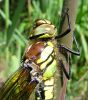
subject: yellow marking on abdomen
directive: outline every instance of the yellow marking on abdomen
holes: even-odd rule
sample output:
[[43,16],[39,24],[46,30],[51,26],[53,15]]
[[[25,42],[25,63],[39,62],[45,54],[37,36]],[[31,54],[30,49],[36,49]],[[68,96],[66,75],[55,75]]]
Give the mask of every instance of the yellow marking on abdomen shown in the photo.
[[[53,91],[54,89],[54,77],[51,78],[51,79],[44,82],[44,86],[45,96],[45,100],[49,99],[53,99],[54,95]],[[51,85],[51,83],[52,83],[52,84]]]
[[47,43],[49,46],[54,47],[52,43],[53,42],[47,42]]
[[53,85],[54,83],[54,78],[51,78],[51,79],[44,82],[44,85]]
[[44,62],[44,63],[40,65],[40,68],[41,70],[45,68],[47,65],[52,59],[51,55],[47,60],[47,61]]
[[44,62],[53,51],[53,48],[51,46],[47,46],[43,51],[40,56],[40,57],[37,61],[38,64]]
[[53,92],[49,91],[45,91],[45,100],[50,99],[54,98],[53,97]]
[[46,80],[51,78],[54,74],[56,70],[56,60],[52,60],[54,61],[48,66],[47,67],[43,75],[43,80]]

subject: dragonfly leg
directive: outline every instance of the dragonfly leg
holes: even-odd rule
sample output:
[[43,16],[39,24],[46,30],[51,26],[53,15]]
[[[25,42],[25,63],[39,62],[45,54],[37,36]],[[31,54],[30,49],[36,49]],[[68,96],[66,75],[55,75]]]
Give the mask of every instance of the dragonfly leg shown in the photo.
[[70,70],[71,71],[69,66],[69,71],[67,71],[64,65],[62,60],[59,60],[59,64],[64,73],[68,80],[70,79],[70,72],[71,74]]
[[75,51],[63,45],[57,45],[59,46],[59,50],[62,51],[62,49],[63,49],[75,55],[79,56],[80,54],[80,52],[78,48],[77,47],[77,51]]
[[[67,15],[68,24],[68,28],[62,33],[55,37],[55,39],[58,39],[63,37],[68,34],[71,30],[70,24],[68,11],[69,10],[68,8],[64,15],[63,19],[63,23]],[[62,25],[63,25],[63,24],[62,23]]]
[[[55,39],[58,39],[63,37],[68,34],[71,30],[69,18],[68,11],[70,9],[66,9],[68,10],[66,11],[64,16],[63,19],[63,23],[64,21],[66,16],[67,16],[68,24],[68,29],[67,27],[66,31],[55,37]],[[64,46],[65,45],[60,45],[60,48],[66,49],[65,50],[70,52],[71,53],[75,55],[80,55],[80,51],[79,50],[77,41],[74,34],[73,35],[73,39],[76,45],[77,51],[71,50],[71,49]]]
[[80,55],[80,51],[78,45],[75,35],[73,33],[73,39],[76,46],[77,51],[71,49],[63,45],[62,44],[58,45],[60,51],[64,51],[61,49],[63,49],[75,55],[79,56]]

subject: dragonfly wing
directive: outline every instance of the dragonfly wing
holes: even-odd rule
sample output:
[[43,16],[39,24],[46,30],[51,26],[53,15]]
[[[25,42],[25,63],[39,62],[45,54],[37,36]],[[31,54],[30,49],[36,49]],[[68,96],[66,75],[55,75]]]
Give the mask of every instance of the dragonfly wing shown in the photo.
[[28,100],[29,97],[35,88],[38,83],[38,81],[34,80],[32,81],[26,85],[27,86],[22,89],[25,91],[20,91],[19,94],[16,95],[17,99],[17,100],[21,100],[22,97],[22,100]]
[[31,71],[30,68],[24,67],[22,68],[21,68],[14,73],[5,83],[2,87],[0,91],[0,100],[16,100],[14,99],[21,100],[25,100],[22,98],[26,98],[24,99],[27,100],[30,95],[30,94],[34,89],[37,84],[37,82],[35,81],[31,81],[31,77],[30,72]]

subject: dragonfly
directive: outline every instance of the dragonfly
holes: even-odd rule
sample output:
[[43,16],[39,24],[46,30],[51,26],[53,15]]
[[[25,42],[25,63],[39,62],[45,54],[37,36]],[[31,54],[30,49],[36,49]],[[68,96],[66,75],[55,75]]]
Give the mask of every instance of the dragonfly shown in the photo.
[[[59,44],[58,44],[57,40],[67,35],[71,30],[69,22],[69,18],[68,13],[64,14],[67,16],[68,20],[68,25],[69,27],[66,31],[59,35],[57,33],[57,28],[49,21],[45,19],[40,19],[35,21],[33,29],[29,38],[30,40],[30,42],[25,51],[22,60],[22,62],[19,69],[9,77],[0,90],[0,100],[33,100],[29,98],[35,89],[35,100],[53,100],[54,98],[54,76],[56,71],[58,67],[62,67],[61,68],[68,80],[69,78],[70,80],[70,72],[67,71],[62,59],[59,59],[59,57],[57,57],[59,51],[63,54],[64,52],[68,52],[76,55],[80,55],[80,53],[77,46],[77,50],[78,51],[71,50],[70,48],[63,46],[65,45]],[[75,42],[77,41],[74,38]],[[77,45],[77,43],[75,44]]]

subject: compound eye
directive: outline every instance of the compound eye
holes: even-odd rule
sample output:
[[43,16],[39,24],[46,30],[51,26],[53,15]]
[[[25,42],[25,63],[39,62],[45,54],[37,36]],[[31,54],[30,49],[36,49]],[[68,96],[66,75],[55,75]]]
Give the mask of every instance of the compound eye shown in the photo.
[[38,26],[42,24],[45,24],[46,23],[45,20],[40,20],[36,21],[36,23],[37,27]]
[[34,27],[32,28],[35,28],[45,23],[44,20],[36,20],[34,24]]
[[51,22],[47,20],[37,19],[35,22],[33,29],[34,28],[35,28],[43,24],[51,24]]

